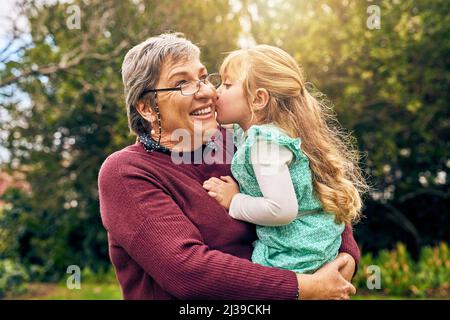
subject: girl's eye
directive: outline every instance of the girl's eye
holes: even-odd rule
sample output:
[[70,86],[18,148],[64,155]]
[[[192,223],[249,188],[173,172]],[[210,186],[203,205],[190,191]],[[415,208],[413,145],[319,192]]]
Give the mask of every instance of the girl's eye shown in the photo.
[[223,83],[223,84],[227,90],[231,85],[232,84],[227,83]]

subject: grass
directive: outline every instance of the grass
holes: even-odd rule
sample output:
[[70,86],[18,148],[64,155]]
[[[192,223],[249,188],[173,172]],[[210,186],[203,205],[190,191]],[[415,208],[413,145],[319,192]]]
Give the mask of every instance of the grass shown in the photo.
[[[27,293],[23,294],[24,295],[7,296],[6,299],[17,300],[122,300],[122,296],[120,288],[117,283],[82,283],[81,288],[71,290],[66,287],[64,283],[60,284],[38,283],[31,283],[27,285]],[[352,300],[418,300],[410,297],[395,296],[375,295],[363,294],[352,297]]]
[[351,300],[429,300],[434,298],[417,298],[401,296],[397,296],[377,295],[356,295],[351,298]]
[[80,289],[69,289],[63,284],[33,283],[27,285],[27,293],[21,295],[7,296],[6,299],[17,300],[122,300],[122,296],[120,288],[118,284],[112,283],[105,284],[91,283],[82,283]]

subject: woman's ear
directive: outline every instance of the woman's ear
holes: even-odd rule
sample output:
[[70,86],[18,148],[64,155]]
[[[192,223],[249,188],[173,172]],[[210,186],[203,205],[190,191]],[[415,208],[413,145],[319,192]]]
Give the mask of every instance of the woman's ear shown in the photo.
[[253,101],[253,108],[256,110],[261,110],[265,108],[267,106],[270,96],[267,90],[263,88],[260,88],[256,90]]
[[146,120],[152,124],[156,119],[153,111],[151,107],[143,102],[142,101],[137,103],[136,109],[141,116]]

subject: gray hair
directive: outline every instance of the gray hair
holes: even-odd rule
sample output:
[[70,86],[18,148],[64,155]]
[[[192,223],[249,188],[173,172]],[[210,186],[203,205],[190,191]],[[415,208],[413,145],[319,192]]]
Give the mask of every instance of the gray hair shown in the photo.
[[140,115],[136,108],[136,104],[141,101],[146,102],[153,106],[155,105],[155,93],[149,93],[144,96],[141,96],[145,89],[155,88],[160,76],[161,69],[167,58],[169,58],[174,62],[200,57],[200,49],[190,41],[184,38],[181,33],[166,33],[155,37],[151,37],[129,50],[124,59],[122,66],[122,78],[124,86],[125,99],[128,121],[130,132],[139,135],[150,132],[151,128],[151,124]]

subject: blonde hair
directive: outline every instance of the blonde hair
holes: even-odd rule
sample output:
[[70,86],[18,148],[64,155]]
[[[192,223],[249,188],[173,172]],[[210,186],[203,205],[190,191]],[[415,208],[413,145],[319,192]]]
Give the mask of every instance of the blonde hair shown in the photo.
[[352,223],[358,221],[361,215],[362,203],[362,195],[369,190],[359,165],[360,153],[353,147],[355,139],[349,134],[344,133],[338,122],[332,107],[328,107],[323,101],[319,101],[306,89],[302,72],[293,57],[281,49],[266,45],[259,45],[252,48],[233,51],[225,59],[220,69],[221,74],[233,81],[241,80],[248,104],[251,107],[255,91],[259,88],[265,88],[269,93],[268,105],[264,108],[259,110],[250,109],[257,124],[273,123],[282,129],[294,138],[300,138],[302,142],[301,148],[308,158],[313,180],[314,191],[321,202],[325,211],[334,214],[337,222]]

